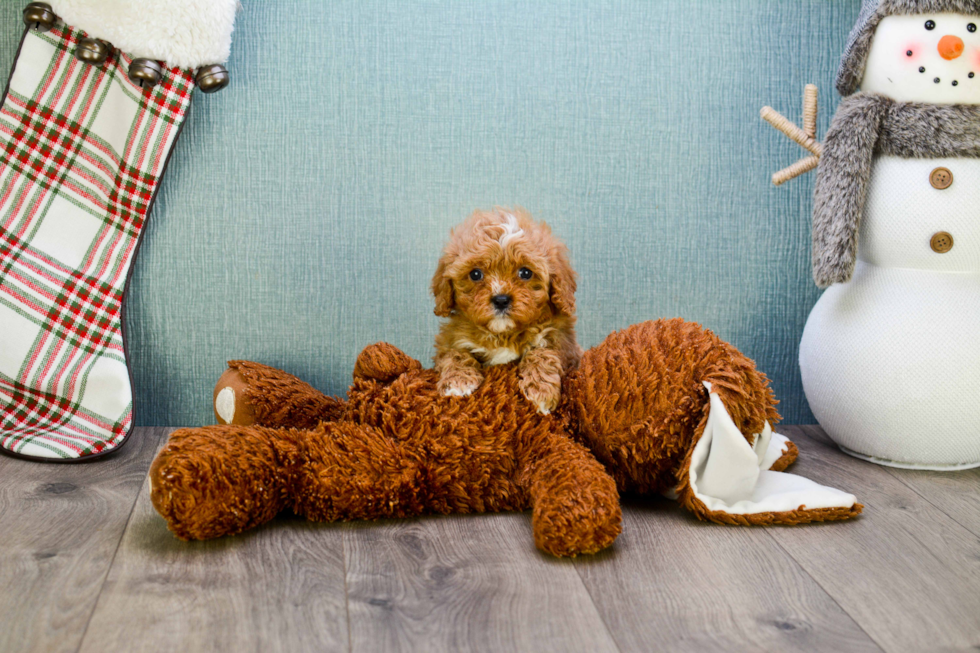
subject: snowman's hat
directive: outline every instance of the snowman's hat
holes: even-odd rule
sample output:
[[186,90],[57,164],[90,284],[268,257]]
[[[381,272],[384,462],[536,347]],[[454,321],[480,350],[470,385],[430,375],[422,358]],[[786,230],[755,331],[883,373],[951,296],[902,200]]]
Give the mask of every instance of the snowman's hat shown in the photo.
[[843,55],[836,81],[837,88],[841,95],[849,95],[856,91],[863,77],[868,55],[876,28],[883,18],[890,15],[908,15],[934,13],[956,13],[980,16],[980,0],[863,0],[858,20],[850,35],[847,46]]

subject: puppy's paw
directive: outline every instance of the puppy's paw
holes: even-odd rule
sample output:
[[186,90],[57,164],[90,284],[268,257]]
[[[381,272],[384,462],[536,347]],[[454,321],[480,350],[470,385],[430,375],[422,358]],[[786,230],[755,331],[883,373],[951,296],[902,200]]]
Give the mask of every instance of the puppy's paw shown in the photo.
[[560,383],[554,383],[532,379],[526,379],[522,378],[519,385],[521,391],[525,398],[534,404],[540,414],[546,415],[552,412],[558,405],[560,398]]
[[439,392],[444,396],[449,396],[462,397],[471,395],[481,384],[483,380],[482,375],[475,371],[471,374],[455,374],[450,376],[446,375],[441,377],[438,386]]

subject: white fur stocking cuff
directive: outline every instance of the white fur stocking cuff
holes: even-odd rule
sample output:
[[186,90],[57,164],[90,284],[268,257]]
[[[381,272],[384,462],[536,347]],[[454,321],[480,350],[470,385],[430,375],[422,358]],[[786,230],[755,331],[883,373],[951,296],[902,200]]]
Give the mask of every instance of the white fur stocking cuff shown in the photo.
[[162,61],[171,66],[194,68],[211,64],[224,63],[229,58],[231,37],[238,0],[47,0],[58,17],[67,24],[87,32],[90,36],[108,41],[115,47],[136,58],[148,58]]

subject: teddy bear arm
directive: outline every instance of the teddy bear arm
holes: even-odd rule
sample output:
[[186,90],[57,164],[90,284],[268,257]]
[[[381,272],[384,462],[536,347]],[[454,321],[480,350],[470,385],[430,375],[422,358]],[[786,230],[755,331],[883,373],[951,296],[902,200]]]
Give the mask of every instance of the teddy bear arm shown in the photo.
[[176,430],[153,462],[149,473],[152,503],[174,534],[184,540],[201,540],[236,534],[269,521],[288,506],[287,499],[292,494],[296,468],[302,458],[302,432],[272,429],[256,426],[222,425]]
[[276,428],[286,428],[313,429],[320,422],[341,419],[346,405],[341,399],[325,395],[297,377],[272,367],[248,361],[236,360],[228,362],[229,368],[220,378],[214,390],[214,401],[215,415],[219,423],[227,423],[245,426],[258,425]]
[[550,435],[524,468],[522,476],[526,481],[532,505],[532,526],[536,545],[540,549],[555,556],[573,556],[585,553],[595,553],[611,545],[621,531],[621,512],[616,484],[603,467],[585,447],[575,442],[561,432]]

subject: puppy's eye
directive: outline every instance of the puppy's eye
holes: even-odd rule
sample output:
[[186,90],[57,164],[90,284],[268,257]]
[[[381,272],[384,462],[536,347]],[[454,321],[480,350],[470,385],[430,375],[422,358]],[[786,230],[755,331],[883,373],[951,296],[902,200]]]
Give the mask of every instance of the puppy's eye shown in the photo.
[[469,278],[473,281],[480,281],[485,277],[482,271],[478,269],[473,269],[469,274]]
[[519,278],[523,280],[530,280],[533,276],[533,272],[529,268],[523,267],[519,269],[518,274]]
[[930,19],[926,21],[925,25],[925,29],[929,30],[930,31],[935,29],[936,25],[935,21],[934,21]]
[[974,23],[968,23],[967,28],[968,32],[973,33],[977,32],[977,25]]

